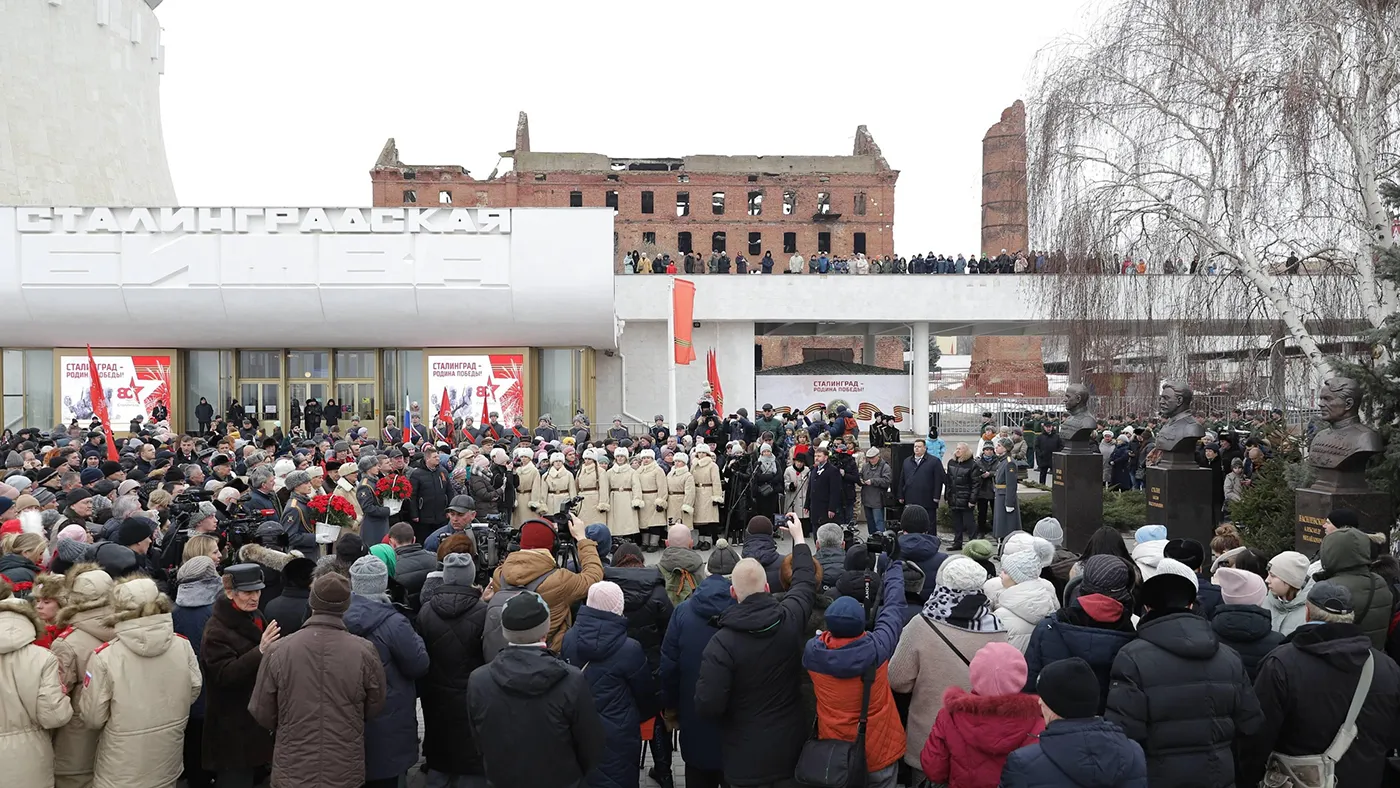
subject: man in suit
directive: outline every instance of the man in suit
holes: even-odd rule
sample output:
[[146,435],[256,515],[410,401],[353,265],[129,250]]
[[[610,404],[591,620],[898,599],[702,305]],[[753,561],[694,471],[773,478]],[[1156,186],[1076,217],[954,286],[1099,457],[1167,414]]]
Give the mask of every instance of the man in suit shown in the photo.
[[924,441],[920,440],[913,444],[913,455],[904,461],[900,481],[899,499],[902,505],[920,505],[932,514],[937,512],[942,490],[946,481],[944,468],[938,459],[927,454],[927,447]]
[[839,469],[829,462],[829,450],[823,446],[816,449],[814,453],[814,462],[808,486],[809,492],[808,504],[809,514],[813,521],[834,522],[843,505],[842,475]]

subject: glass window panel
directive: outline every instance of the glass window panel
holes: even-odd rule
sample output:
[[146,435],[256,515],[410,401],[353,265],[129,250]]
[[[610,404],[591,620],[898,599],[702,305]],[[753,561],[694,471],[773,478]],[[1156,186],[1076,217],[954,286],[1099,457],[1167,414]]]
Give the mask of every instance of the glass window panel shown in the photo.
[[574,396],[574,363],[576,350],[567,349],[542,349],[541,354],[539,393],[540,412],[551,414],[556,425],[564,426],[569,424],[576,407]]
[[335,374],[337,378],[375,378],[375,355],[373,351],[337,350],[335,356]]
[[201,397],[205,398],[213,407],[216,415],[227,411],[223,393],[221,370],[221,351],[213,350],[191,350],[188,354],[184,378],[186,389],[184,394],[186,423],[185,429],[191,431],[197,430],[199,426],[195,411]]
[[24,391],[24,350],[5,350],[3,357],[4,374],[3,391],[5,396],[22,395]]
[[53,388],[54,366],[54,355],[52,350],[24,350],[24,391],[25,395],[24,418],[26,426],[49,427],[54,426],[54,392]]
[[238,372],[239,376],[245,378],[281,378],[281,351],[239,350]]
[[288,352],[288,379],[324,379],[329,377],[329,370],[330,355],[329,351],[317,351],[296,350]]

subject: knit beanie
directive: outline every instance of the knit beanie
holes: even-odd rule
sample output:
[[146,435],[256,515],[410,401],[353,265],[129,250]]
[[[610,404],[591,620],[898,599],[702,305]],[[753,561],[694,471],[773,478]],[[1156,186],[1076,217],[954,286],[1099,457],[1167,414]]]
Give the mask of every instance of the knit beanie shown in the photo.
[[1198,593],[1199,580],[1195,572],[1177,560],[1169,558],[1163,558],[1158,565],[1156,574],[1144,581],[1141,588],[1140,600],[1142,604],[1152,609],[1187,608],[1193,604]]
[[1137,529],[1134,536],[1135,542],[1139,544],[1152,541],[1167,540],[1167,530],[1165,525],[1153,524],[1151,525],[1145,525]]
[[916,504],[910,504],[905,507],[899,519],[900,526],[906,531],[912,533],[930,533],[930,516],[927,510],[923,506]]
[[55,549],[59,559],[71,565],[84,561],[91,546],[88,542],[68,538],[60,538]]
[[177,583],[184,583],[207,579],[217,579],[219,575],[217,568],[212,558],[203,555],[193,557],[180,566],[176,574]]
[[1034,541],[1035,537],[1026,532],[1018,530],[1007,536],[1003,542],[1001,552],[1003,557],[1014,552],[1027,551],[1035,551]]
[[313,613],[321,613],[342,616],[350,605],[351,588],[349,580],[339,573],[331,572],[317,578],[312,582],[309,606]]
[[1039,577],[1041,569],[1040,561],[1033,551],[1022,551],[1003,556],[1001,563],[1001,570],[1009,576],[1013,583],[1019,584]]
[[731,547],[726,539],[721,538],[716,541],[712,552],[707,562],[707,570],[710,575],[717,575],[728,576],[732,574],[740,559],[739,555]]
[[371,555],[356,560],[350,567],[350,582],[352,593],[360,596],[373,597],[385,594],[388,586],[388,575],[387,566],[377,556]]
[[989,540],[979,539],[966,542],[963,547],[962,554],[974,560],[988,561],[995,555],[995,547]]
[[622,616],[625,600],[622,590],[616,583],[609,581],[601,581],[589,587],[586,603],[588,607]]
[[553,549],[555,542],[555,531],[543,521],[533,520],[524,523],[521,528],[520,535],[520,549],[542,549],[549,550]]
[[471,586],[476,582],[476,568],[472,556],[467,553],[450,553],[443,559],[443,577],[444,583],[452,585]]
[[988,578],[988,574],[983,567],[971,559],[964,556],[954,555],[943,561],[938,571],[937,585],[941,585],[956,591],[970,591],[979,590]]
[[1101,594],[1122,602],[1127,600],[1130,595],[1131,571],[1126,560],[1114,555],[1100,554],[1085,559],[1082,566],[1082,577],[1079,589],[1081,595]]
[[1204,546],[1198,541],[1193,539],[1176,538],[1171,540],[1164,546],[1163,553],[1164,557],[1173,559],[1182,563],[1194,571],[1199,571],[1204,562],[1205,556]]
[[1034,536],[1042,538],[1048,541],[1054,546],[1058,548],[1063,546],[1064,533],[1060,522],[1055,517],[1046,517],[1037,522],[1033,532]]
[[1046,568],[1054,561],[1055,547],[1051,542],[1043,538],[1037,537],[1032,537],[1032,548],[1042,568]]
[[350,565],[359,558],[369,554],[360,535],[355,533],[344,533],[339,536],[334,545],[333,550],[334,556],[346,565]]
[[969,666],[969,681],[974,694],[985,696],[1007,695],[1021,692],[1027,680],[1028,670],[1026,661],[1019,649],[1005,642],[993,642],[983,646],[976,652]]
[[1307,557],[1300,553],[1293,551],[1286,551],[1278,554],[1268,563],[1268,572],[1295,589],[1301,589],[1307,584],[1307,571],[1310,563]]
[[1220,587],[1223,603],[1231,604],[1261,606],[1267,593],[1267,587],[1263,579],[1253,572],[1235,569],[1230,567],[1222,567],[1216,571],[1212,579]]
[[1098,716],[1101,702],[1101,689],[1098,678],[1087,662],[1079,657],[1071,657],[1050,663],[1041,669],[1036,684],[1036,692],[1051,711],[1065,719],[1086,719]]
[[501,614],[502,631],[506,641],[511,644],[522,645],[530,645],[544,641],[549,633],[550,621],[548,604],[536,592],[524,591],[510,598],[503,607]]
[[749,519],[747,527],[747,533],[755,535],[767,535],[771,536],[773,532],[773,524],[770,518],[761,515],[757,515]]
[[142,541],[152,537],[156,527],[154,521],[138,516],[126,518],[117,529],[114,540],[116,544],[128,547],[135,545]]
[[865,632],[865,610],[861,602],[851,596],[841,596],[832,602],[825,611],[825,620],[828,631],[836,637],[853,638]]
[[612,551],[612,538],[609,530],[605,524],[599,523],[595,523],[586,526],[585,531],[585,537],[595,542],[599,556],[605,556],[610,555]]

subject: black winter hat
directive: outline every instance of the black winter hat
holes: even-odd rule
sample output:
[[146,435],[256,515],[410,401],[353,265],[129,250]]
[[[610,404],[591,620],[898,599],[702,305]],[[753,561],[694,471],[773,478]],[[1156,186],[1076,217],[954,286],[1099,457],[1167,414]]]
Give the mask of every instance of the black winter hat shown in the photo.
[[1204,562],[1205,556],[1205,549],[1201,543],[1193,539],[1176,538],[1169,541],[1164,547],[1163,555],[1181,562],[1194,571],[1199,572]]
[[1335,527],[1339,529],[1344,528],[1359,528],[1359,519],[1357,513],[1351,509],[1339,508],[1331,510],[1328,514],[1326,519],[1332,522]]
[[1078,657],[1071,657],[1050,663],[1040,670],[1035,690],[1047,707],[1062,719],[1086,719],[1098,716],[1100,705],[1100,684],[1092,669],[1086,661]]
[[316,566],[315,562],[309,559],[298,557],[288,562],[283,569],[283,575],[286,586],[299,589],[309,589],[312,582],[312,574]]
[[900,526],[906,531],[912,533],[930,533],[930,516],[928,512],[922,505],[912,504],[905,507],[899,519]]
[[123,472],[124,468],[120,462],[111,460],[106,460],[101,463],[100,468],[101,472],[104,477],[112,475],[116,473]]
[[137,516],[126,518],[118,528],[115,535],[115,543],[125,547],[129,547],[152,537],[156,529],[156,523],[146,518]]
[[352,564],[355,560],[368,554],[368,550],[360,536],[353,533],[347,533],[341,535],[335,542],[333,551],[335,556],[346,564]]

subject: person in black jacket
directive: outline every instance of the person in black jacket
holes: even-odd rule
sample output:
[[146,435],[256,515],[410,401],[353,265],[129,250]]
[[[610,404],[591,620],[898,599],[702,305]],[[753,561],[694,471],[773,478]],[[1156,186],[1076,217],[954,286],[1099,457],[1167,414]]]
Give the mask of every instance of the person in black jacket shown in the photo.
[[1039,483],[1044,485],[1048,474],[1052,467],[1054,454],[1062,450],[1065,445],[1054,422],[1045,422],[1043,432],[1037,439],[1035,443],[1035,460],[1039,468]]
[[582,785],[587,774],[600,762],[604,747],[604,730],[588,684],[581,671],[549,652],[546,643],[550,621],[549,605],[535,592],[523,591],[505,602],[501,615],[503,633],[508,645],[491,661],[473,671],[468,682],[469,729],[483,758],[484,771],[493,788],[533,788]]
[[399,523],[390,527],[388,534],[389,544],[395,549],[395,564],[394,581],[406,591],[406,602],[411,610],[416,611],[420,608],[420,594],[428,574],[437,569],[437,560],[435,555],[426,551],[422,545],[416,541],[413,528],[405,523]]
[[[604,568],[604,580],[617,584],[623,593],[625,603],[623,614],[627,620],[627,636],[640,644],[646,656],[650,674],[659,673],[661,645],[673,613],[673,605],[666,592],[665,581],[659,569],[645,566],[642,550],[633,543],[624,543],[613,557],[613,565]],[[649,745],[655,766],[650,770],[652,779],[667,788],[671,781],[672,751],[665,721],[657,709],[655,716],[656,728]]]
[[841,507],[836,521],[843,524],[855,522],[854,514],[856,503],[860,494],[860,469],[856,458],[853,452],[846,450],[843,446],[834,450],[830,456],[831,462],[840,470],[842,479],[841,490]]
[[1272,614],[1261,606],[1268,591],[1264,581],[1257,573],[1222,566],[1215,574],[1223,599],[1222,603],[1214,607],[1210,617],[1212,628],[1222,644],[1234,649],[1239,655],[1251,682],[1255,680],[1264,657],[1284,641],[1284,635],[1272,629]]
[[1240,785],[1255,785],[1262,779],[1269,754],[1312,755],[1322,753],[1330,744],[1344,720],[1368,656],[1372,661],[1372,682],[1357,718],[1357,736],[1336,766],[1337,786],[1383,786],[1388,753],[1400,744],[1400,670],[1392,659],[1372,646],[1370,637],[1352,621],[1354,613],[1350,592],[1344,587],[1324,580],[1311,586],[1306,603],[1308,622],[1294,631],[1288,642],[1273,650],[1263,659],[1254,685],[1265,721],[1258,731],[1240,739]]
[[1191,786],[1195,788],[1233,788],[1237,781],[1232,746],[1237,737],[1252,736],[1263,723],[1259,703],[1238,655],[1231,649],[1222,647],[1207,621],[1191,611],[1197,593],[1195,573],[1179,561],[1164,557],[1158,565],[1158,573],[1142,584],[1140,597],[1145,613],[1138,623],[1138,638],[1120,649],[1113,663],[1105,719],[1120,725],[1128,737],[1143,744],[1151,786]]
[[265,604],[264,613],[270,619],[277,622],[284,636],[293,634],[300,629],[310,615],[309,603],[310,589],[315,563],[309,559],[297,557],[291,560],[282,569],[283,586],[280,595]]
[[264,624],[264,616],[257,610],[263,583],[260,568],[250,563],[228,567],[223,576],[223,593],[214,601],[212,617],[204,629],[200,652],[205,684],[206,709],[202,745],[203,769],[217,773],[219,784],[254,784],[254,772],[272,762],[273,733],[257,724],[248,710],[263,654],[282,634],[276,622]]
[[484,776],[483,761],[472,735],[468,702],[469,682],[472,672],[485,663],[481,647],[487,606],[481,599],[482,589],[475,587],[476,569],[472,557],[464,552],[446,555],[443,564],[443,583],[433,591],[416,617],[415,625],[427,648],[430,664],[428,674],[419,681],[419,694],[422,700],[424,723],[423,753],[425,758],[429,785],[452,785],[455,778],[467,775]]
[[306,430],[308,436],[315,436],[315,435],[321,424],[323,413],[322,407],[314,397],[311,397],[306,400],[303,412],[303,417]]
[[790,783],[798,756],[808,734],[800,689],[801,647],[807,638],[807,626],[816,598],[815,566],[799,520],[793,518],[789,527],[794,542],[792,584],[780,603],[773,597],[762,566],[756,560],[745,558],[735,567],[731,592],[740,603],[719,616],[719,630],[705,647],[695,691],[696,711],[703,717],[717,721],[723,730],[721,750],[725,778],[734,786]]
[[977,531],[973,510],[979,487],[981,470],[967,443],[958,443],[947,465],[945,474],[944,497],[949,506],[952,517],[954,532],[954,541],[951,549],[955,552],[962,550],[964,539],[974,538]]
[[931,513],[936,513],[945,484],[945,472],[941,461],[927,453],[927,446],[925,441],[915,441],[913,455],[903,462],[898,498],[903,505],[920,505]]
[[813,522],[834,522],[840,513],[842,506],[842,478],[839,469],[829,462],[830,454],[827,448],[817,448],[814,452],[814,464],[810,474],[808,485],[808,504],[809,516]]
[[453,490],[448,472],[440,466],[440,457],[437,451],[431,449],[423,454],[421,465],[416,465],[408,475],[412,488],[412,492],[405,508],[417,540],[421,542],[448,521],[446,510],[453,495]]
[[209,433],[211,424],[214,416],[214,410],[211,404],[202,396],[194,411],[195,418],[198,424],[199,434],[204,435]]

